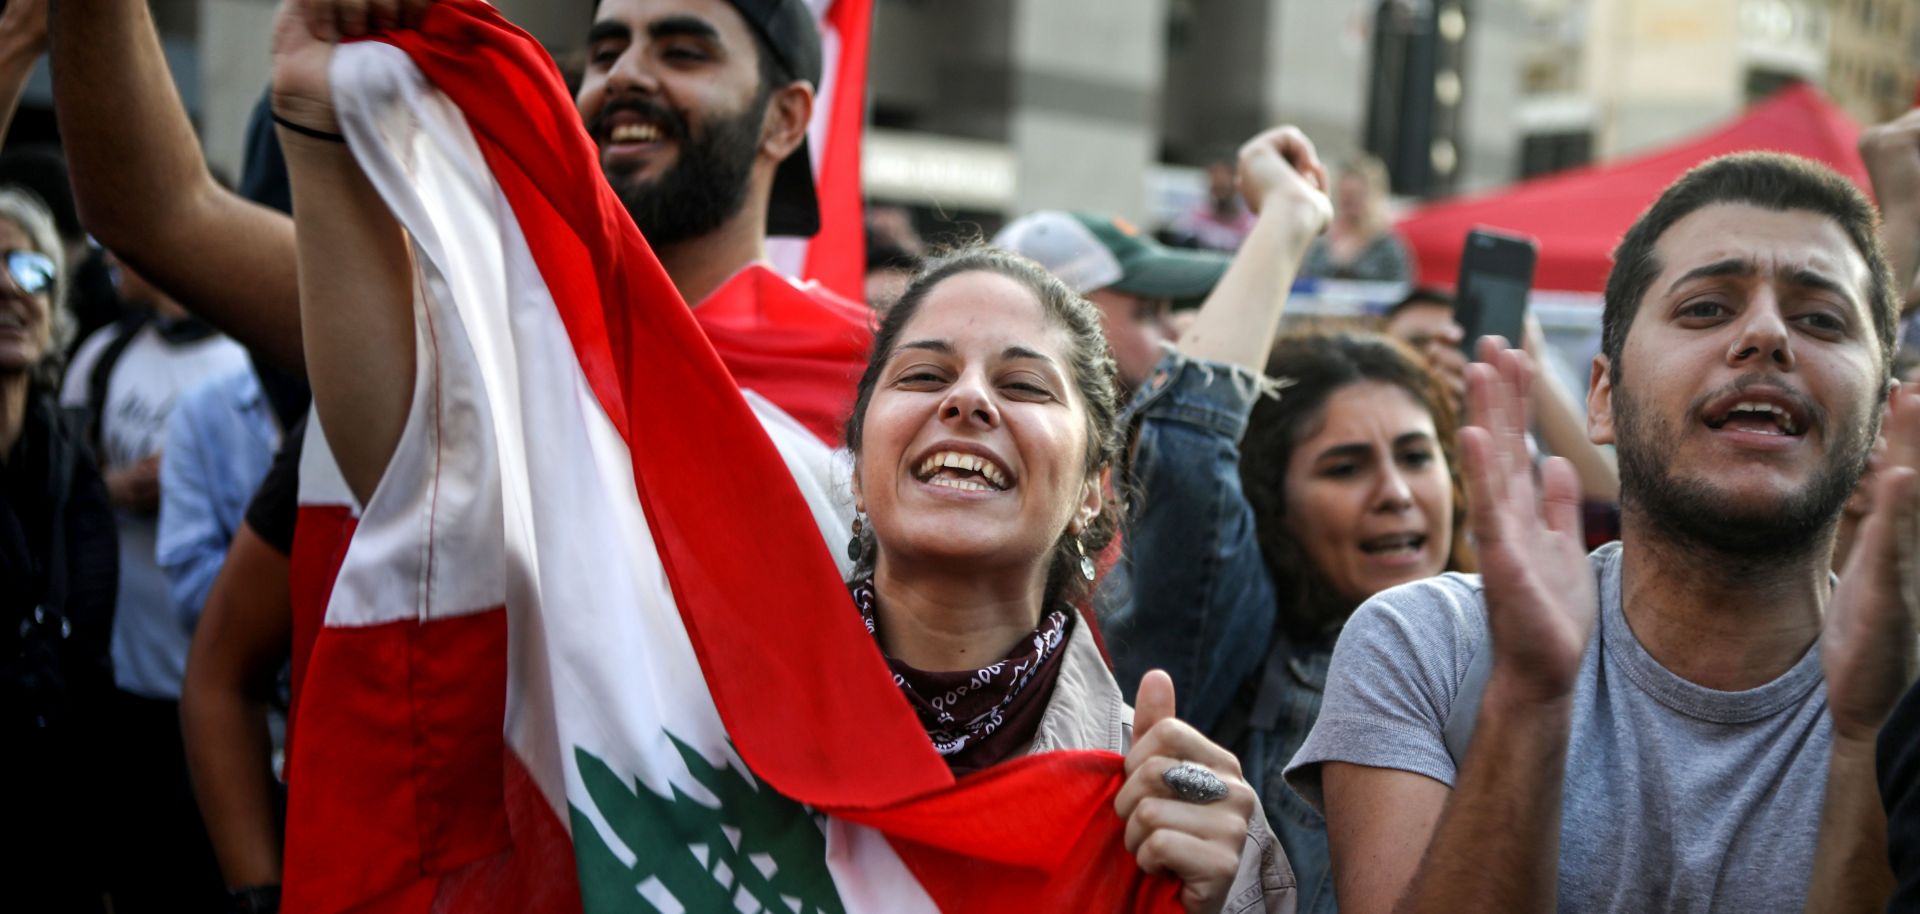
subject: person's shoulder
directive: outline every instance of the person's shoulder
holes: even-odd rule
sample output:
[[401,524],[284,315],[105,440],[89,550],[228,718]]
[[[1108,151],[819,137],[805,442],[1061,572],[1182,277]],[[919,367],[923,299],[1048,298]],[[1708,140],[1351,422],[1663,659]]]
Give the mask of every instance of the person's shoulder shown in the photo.
[[694,315],[711,340],[753,341],[774,333],[790,345],[811,345],[835,359],[851,359],[864,364],[873,334],[874,313],[864,305],[840,295],[814,280],[797,280],[778,272],[768,265],[756,262],[741,269],[699,303]]
[[1471,641],[1486,630],[1486,606],[1482,578],[1476,574],[1448,572],[1440,575],[1406,583],[1381,591],[1362,604],[1348,623],[1347,628],[1375,626],[1390,627],[1409,634],[1424,634],[1433,638],[1468,637]]
[[224,376],[230,368],[236,366],[249,367],[250,363],[246,348],[236,341],[222,333],[214,332],[183,346],[169,348],[182,357],[204,361],[221,366],[218,372]]
[[873,311],[864,304],[838,293],[817,280],[796,278],[786,275],[763,263],[754,263],[745,268],[735,278],[749,280],[762,296],[784,292],[791,293],[787,298],[796,303],[803,302],[817,310],[865,327],[872,323]]
[[106,348],[124,330],[119,323],[110,323],[89,333],[76,349],[73,357],[66,367],[66,374],[61,396],[64,403],[75,405],[76,396],[82,404],[85,399],[85,386],[89,381],[88,377]]
[[797,281],[789,280],[807,296],[823,308],[863,321],[871,317],[872,311],[864,304],[841,294],[814,280]]

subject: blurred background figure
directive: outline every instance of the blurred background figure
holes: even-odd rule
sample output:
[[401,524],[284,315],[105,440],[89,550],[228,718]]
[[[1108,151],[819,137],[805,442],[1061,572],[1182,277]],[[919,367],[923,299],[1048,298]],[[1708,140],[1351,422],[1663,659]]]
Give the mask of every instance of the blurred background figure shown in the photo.
[[926,246],[914,228],[909,214],[904,208],[877,206],[869,208],[866,217],[866,253],[865,294],[866,303],[878,314],[884,315],[899,298],[920,266],[926,254]]
[[168,422],[180,395],[202,382],[250,369],[246,352],[118,261],[111,261],[128,314],[84,341],[63,384],[62,404],[84,412],[115,513],[119,544],[119,582],[111,645],[116,692],[112,726],[118,754],[140,758],[140,764],[117,767],[120,816],[115,834],[127,843],[117,850],[113,891],[116,911],[208,909],[223,902],[224,892],[188,781],[178,707],[192,631],[174,611],[167,576],[156,556],[162,488],[161,469]]
[[1222,159],[1209,162],[1206,167],[1207,196],[1204,201],[1182,214],[1169,225],[1166,231],[1169,241],[1177,245],[1231,253],[1238,250],[1255,224],[1256,217],[1243,201],[1236,183],[1235,167],[1233,161]]
[[1392,228],[1387,211],[1389,180],[1385,166],[1376,158],[1363,155],[1352,158],[1339,168],[1334,191],[1334,218],[1326,234],[1314,242],[1301,268],[1302,277],[1385,282],[1406,282],[1412,279],[1412,259],[1405,243]]
[[125,309],[118,296],[104,250],[92,242],[81,223],[73,199],[66,162],[59,147],[48,143],[9,148],[0,158],[0,184],[22,186],[47,204],[64,249],[66,270],[66,306],[76,325],[67,345],[66,357],[71,358],[76,347],[95,331],[122,318]]
[[[1534,384],[1530,422],[1537,456],[1558,455],[1570,459],[1579,477],[1585,506],[1586,536],[1594,548],[1618,537],[1618,467],[1612,450],[1592,443],[1587,434],[1584,409],[1549,363],[1551,352],[1539,322],[1529,314],[1521,346],[1542,368]],[[1463,348],[1464,330],[1455,319],[1453,298],[1446,292],[1431,287],[1415,287],[1388,311],[1384,332],[1420,352],[1449,392],[1456,415],[1464,415],[1466,353]]]
[[113,509],[85,442],[84,421],[57,408],[56,385],[74,320],[64,307],[65,249],[46,206],[20,188],[0,186],[0,746],[0,782],[10,785],[5,827],[0,829],[0,878],[8,887],[8,907],[24,911],[101,911],[104,883],[98,847],[108,748],[102,722],[114,686],[109,651],[118,568]]

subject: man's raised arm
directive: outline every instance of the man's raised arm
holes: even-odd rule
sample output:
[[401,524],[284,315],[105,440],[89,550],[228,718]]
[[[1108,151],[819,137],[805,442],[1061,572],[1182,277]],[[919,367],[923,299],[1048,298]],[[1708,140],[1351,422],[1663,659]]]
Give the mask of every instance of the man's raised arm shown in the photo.
[[1911,313],[1920,303],[1920,107],[1895,120],[1869,128],[1861,134],[1859,149],[1869,174],[1876,202],[1882,214],[1881,232],[1903,314]]
[[76,200],[84,225],[102,244],[195,313],[288,371],[303,371],[293,227],[287,216],[244,200],[216,183],[207,169],[201,149],[167,67],[145,0],[87,0],[56,3],[52,18],[52,60],[56,108]]

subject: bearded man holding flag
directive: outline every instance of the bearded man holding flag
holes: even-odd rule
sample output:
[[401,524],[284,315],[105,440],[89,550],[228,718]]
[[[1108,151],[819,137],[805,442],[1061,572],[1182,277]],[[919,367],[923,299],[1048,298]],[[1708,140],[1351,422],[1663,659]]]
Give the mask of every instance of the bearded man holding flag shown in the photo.
[[[783,437],[813,471],[801,483],[820,496],[835,486],[824,444],[833,444],[870,341],[867,310],[812,281],[794,282],[767,269],[768,233],[819,234],[805,253],[806,276],[860,280],[860,244],[858,153],[870,0],[833,0],[821,15],[830,39],[824,51],[805,2],[607,2],[596,5],[591,33],[594,59],[577,102],[576,126],[585,120],[602,149],[597,166],[568,180],[607,179],[659,249],[669,277],[696,311],[701,328],[761,412],[802,435]],[[138,0],[58,4],[52,15],[56,101],[76,195],[90,231],[195,312],[281,368],[304,371],[291,219],[232,194],[210,176],[165,62],[147,4]],[[316,423],[301,464],[300,519],[292,560],[294,703],[289,738],[296,743],[307,660],[358,513]],[[235,840],[252,847],[272,840],[275,816],[260,786],[221,779]],[[342,14],[384,25],[401,16],[417,22],[426,2],[350,3]],[[229,882],[270,889],[279,878],[276,845],[251,855],[256,864]],[[822,497],[820,524],[844,538],[847,505]],[[265,768],[243,739],[209,749],[242,755],[235,764]],[[263,665],[277,666],[288,647],[277,641],[256,646]],[[831,95],[811,137],[805,128],[819,88]],[[807,163],[810,147],[820,155],[821,190],[817,193]],[[248,620],[253,631],[286,631],[285,620]],[[210,830],[230,826],[215,816]]]
[[[1025,756],[957,782],[893,681],[817,534],[827,510],[805,480],[820,442],[783,412],[742,392],[608,185],[584,179],[599,159],[540,48],[477,0],[448,0],[416,23],[335,48],[331,5],[307,23],[284,11],[276,30],[274,107],[294,184],[302,315],[316,401],[346,483],[365,504],[307,668],[288,817],[289,910],[934,910],[1291,911],[1291,878],[1231,756],[1169,716],[1171,686],[1142,689],[1141,737],[1123,763],[1120,728],[1102,749]],[[1061,289],[1072,335],[1093,348],[1084,367],[1039,320],[1016,357],[1065,366],[1079,388],[1021,414],[1064,433],[1020,432],[1019,500],[1054,546],[1022,553],[1024,581],[1058,557],[1068,507],[1099,513],[1112,441],[1111,363],[1090,308]],[[701,67],[744,45],[740,19],[685,12],[646,23],[650,42],[668,38],[667,66]],[[971,298],[955,291],[943,312],[967,352],[983,351]],[[614,145],[651,143],[657,124],[619,115],[605,128]],[[1102,673],[1116,724],[1119,693],[1081,628],[1071,655]],[[1077,439],[1064,431],[1104,415],[1106,428]],[[735,7],[692,1],[707,14]]]

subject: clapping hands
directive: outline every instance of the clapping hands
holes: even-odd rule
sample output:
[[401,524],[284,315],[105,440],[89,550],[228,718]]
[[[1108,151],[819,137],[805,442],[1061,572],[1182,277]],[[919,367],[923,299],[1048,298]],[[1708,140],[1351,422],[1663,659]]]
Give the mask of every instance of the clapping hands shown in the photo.
[[1526,440],[1530,391],[1536,369],[1530,356],[1495,336],[1479,341],[1479,362],[1466,367],[1469,421],[1460,434],[1471,522],[1484,583],[1495,661],[1494,673],[1526,698],[1548,702],[1568,696],[1597,615],[1596,591],[1582,532],[1580,486],[1573,467],[1563,457],[1548,458],[1536,484]]
[[1920,625],[1920,484],[1920,391],[1902,387],[1891,395],[1882,432],[1884,443],[1871,484],[1870,505],[1860,522],[1838,586],[1827,608],[1821,642],[1829,705],[1838,738],[1872,742],[1893,706],[1916,677],[1916,635]]

